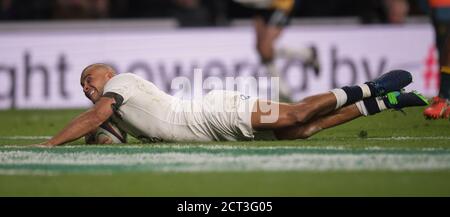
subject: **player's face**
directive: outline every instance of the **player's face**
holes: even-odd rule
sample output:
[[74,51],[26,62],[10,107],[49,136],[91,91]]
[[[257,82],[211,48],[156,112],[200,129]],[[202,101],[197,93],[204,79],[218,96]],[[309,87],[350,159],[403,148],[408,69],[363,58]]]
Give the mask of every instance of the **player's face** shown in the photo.
[[100,69],[98,70],[94,70],[88,71],[82,75],[81,80],[81,85],[83,88],[83,93],[84,91],[86,97],[90,99],[93,103],[97,102],[103,94],[103,90],[106,83],[109,79],[110,77],[107,71],[105,70]]

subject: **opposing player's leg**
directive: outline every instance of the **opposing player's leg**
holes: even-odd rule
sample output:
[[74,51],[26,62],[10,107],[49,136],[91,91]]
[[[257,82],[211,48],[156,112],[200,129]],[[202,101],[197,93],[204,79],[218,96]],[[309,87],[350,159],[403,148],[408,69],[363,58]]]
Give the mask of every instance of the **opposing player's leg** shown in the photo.
[[429,119],[450,118],[450,24],[435,26],[439,24],[434,24],[435,28],[439,28],[441,31],[436,31],[437,42],[439,54],[440,76],[440,87],[438,96],[433,97],[431,105],[425,109],[423,113],[426,118]]
[[251,121],[252,127],[256,130],[278,129],[295,125],[301,125],[307,123],[313,119],[327,114],[342,107],[353,104],[363,99],[368,98],[385,95],[389,92],[399,90],[403,88],[412,82],[412,77],[409,72],[401,70],[393,70],[372,81],[356,86],[347,86],[339,89],[335,89],[328,93],[321,94],[305,98],[301,102],[293,104],[288,104],[266,101],[257,101],[256,111],[252,113]]
[[281,33],[284,27],[280,26],[268,25],[262,16],[257,16],[254,18],[254,22],[256,34],[256,48],[262,64],[267,72],[268,76],[273,77],[279,77],[280,98],[284,101],[290,101],[291,91],[289,87],[286,83],[282,78],[278,69],[275,64],[275,51],[274,46],[275,42]]
[[[438,50],[439,58],[440,76],[439,74],[440,87],[438,96],[433,97],[431,105],[424,110],[423,114],[427,119],[450,118],[450,20],[447,18],[440,17],[443,13],[437,13],[437,11],[432,11],[432,17],[433,25],[435,32],[435,37],[436,43]],[[446,8],[441,11],[442,12],[445,10],[450,14],[450,8]]]
[[262,17],[256,16],[254,19],[254,23],[256,34],[256,47],[258,54],[260,58],[262,63],[268,62],[272,62],[275,57],[275,53],[274,44],[276,40],[280,35],[283,29],[283,26],[275,26],[267,25]]
[[260,59],[262,59],[262,57],[259,51],[259,47],[261,46],[262,37],[264,37],[264,34],[266,25],[264,20],[263,17],[259,16],[255,16],[253,19],[253,23],[254,27],[256,44],[255,45],[258,52]]
[[368,98],[351,105],[344,107],[322,116],[314,118],[305,124],[301,125],[296,125],[274,130],[274,133],[277,138],[282,140],[287,139],[305,139],[325,129],[339,125],[347,122],[362,116],[366,116],[373,115],[385,110],[390,109],[400,110],[405,107],[422,106],[428,105],[427,99],[415,91],[407,93],[403,93],[398,91],[388,93],[386,96]]

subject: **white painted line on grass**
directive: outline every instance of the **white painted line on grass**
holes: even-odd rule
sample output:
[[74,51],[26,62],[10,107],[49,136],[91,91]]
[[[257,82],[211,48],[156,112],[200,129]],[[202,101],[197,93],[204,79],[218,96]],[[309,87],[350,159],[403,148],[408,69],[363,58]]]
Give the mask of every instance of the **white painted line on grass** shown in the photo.
[[0,175],[31,175],[50,176],[54,176],[60,174],[62,173],[60,172],[52,171],[40,169],[39,170],[29,169],[0,169]]
[[320,154],[312,153],[274,154],[267,155],[241,154],[205,153],[183,153],[179,152],[161,153],[121,153],[109,154],[86,152],[62,153],[22,151],[1,151],[0,156],[0,172],[19,170],[45,170],[58,172],[95,170],[102,171],[116,171],[122,169],[134,171],[165,171],[169,172],[186,171],[273,171],[333,171],[337,170],[350,171],[357,171],[366,170],[370,171],[379,170],[404,171],[450,170],[450,153],[438,154],[410,154],[376,153],[353,154],[349,153],[324,153]]
[[403,137],[378,137],[366,138],[369,140],[450,140],[450,137],[441,136],[437,136],[413,137],[405,136]]
[[27,140],[44,139],[49,139],[52,137],[50,136],[0,136],[0,139],[11,140]]
[[[395,137],[369,137],[365,139],[372,140],[450,140],[450,137],[442,136],[419,136],[415,137],[405,136],[401,136]],[[0,139],[15,140],[26,140],[45,139],[49,139],[53,136],[0,136]],[[179,145],[182,146],[184,145]]]

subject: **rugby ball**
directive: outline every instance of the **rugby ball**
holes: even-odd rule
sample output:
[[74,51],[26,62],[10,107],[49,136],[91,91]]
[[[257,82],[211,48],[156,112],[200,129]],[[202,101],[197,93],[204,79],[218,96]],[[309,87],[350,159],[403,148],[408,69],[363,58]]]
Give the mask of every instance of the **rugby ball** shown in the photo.
[[123,131],[119,129],[116,125],[109,121],[108,121],[106,122],[105,122],[98,128],[93,132],[92,132],[85,137],[86,139],[86,143],[91,144],[111,144],[126,143],[127,139],[127,134]]

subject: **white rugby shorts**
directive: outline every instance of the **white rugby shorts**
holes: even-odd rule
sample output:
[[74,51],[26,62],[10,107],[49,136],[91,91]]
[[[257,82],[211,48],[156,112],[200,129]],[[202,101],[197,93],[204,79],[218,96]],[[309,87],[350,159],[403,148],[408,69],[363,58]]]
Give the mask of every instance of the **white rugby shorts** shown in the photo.
[[229,140],[233,141],[242,140],[252,140],[254,137],[254,130],[251,124],[251,117],[252,111],[257,100],[257,98],[248,96],[236,91],[214,90],[204,96],[203,101],[205,107],[208,112],[206,112],[206,118],[210,126],[220,140]]

